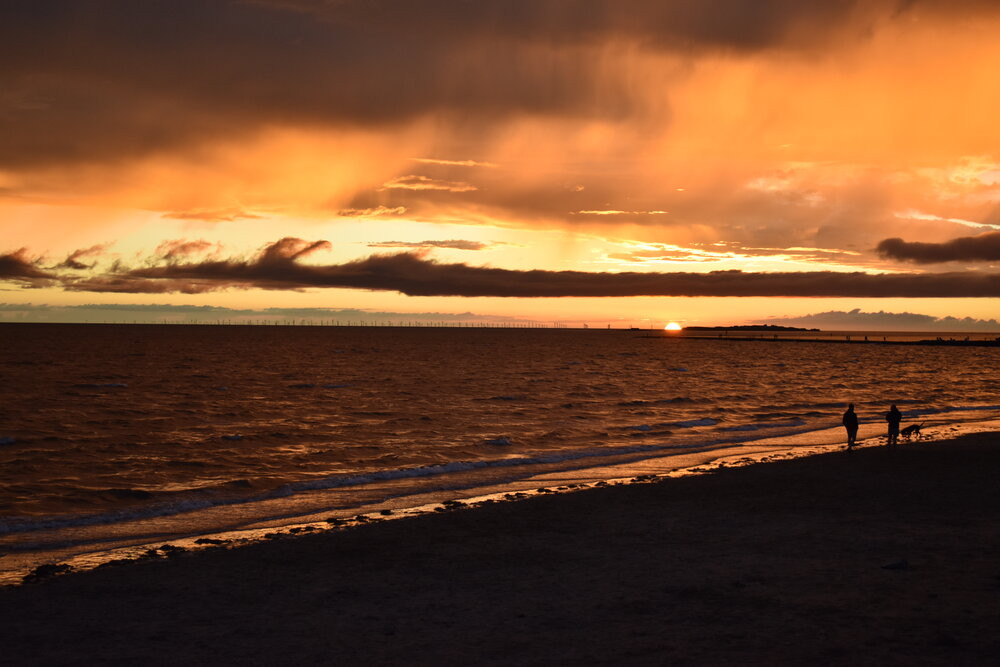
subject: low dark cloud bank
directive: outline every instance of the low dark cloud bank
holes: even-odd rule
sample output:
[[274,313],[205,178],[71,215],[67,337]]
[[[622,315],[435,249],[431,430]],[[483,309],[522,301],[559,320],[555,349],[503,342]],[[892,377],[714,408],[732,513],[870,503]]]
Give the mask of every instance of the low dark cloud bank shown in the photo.
[[993,262],[1000,261],[1000,232],[989,232],[977,236],[957,238],[943,243],[908,242],[900,238],[885,239],[878,244],[876,250],[882,257],[921,264],[941,263],[954,261],[975,262]]
[[513,114],[622,115],[630,110],[629,86],[601,73],[602,53],[585,49],[622,39],[654,48],[689,54],[706,50],[748,52],[778,49],[815,51],[844,36],[862,39],[880,22],[906,20],[915,13],[997,11],[996,3],[929,0],[802,2],[798,0],[428,0],[142,0],[6,0],[0,10],[0,165],[19,166],[118,160],[279,125],[332,127],[397,123],[433,112],[453,112],[485,122]]
[[459,313],[435,312],[399,312],[344,308],[280,308],[242,309],[203,305],[91,303],[75,305],[57,305],[26,303],[0,303],[0,321],[29,322],[79,322],[83,321],[114,322],[215,323],[221,321],[241,323],[315,323],[356,324],[361,323],[391,325],[426,324],[455,324],[485,322],[533,322],[525,319],[480,314],[466,311]]
[[117,267],[110,272],[84,279],[65,279],[63,288],[73,291],[155,293],[177,292],[199,293],[231,288],[289,290],[320,287],[394,291],[413,296],[528,297],[721,296],[880,297],[1000,297],[1000,274],[975,273],[879,274],[826,272],[752,273],[721,271],[706,273],[604,273],[573,271],[515,270],[471,266],[460,263],[440,263],[414,253],[379,255],[335,265],[310,265],[297,261],[313,252],[330,247],[328,242],[285,238],[268,245],[255,258],[194,262],[172,262],[135,268]]

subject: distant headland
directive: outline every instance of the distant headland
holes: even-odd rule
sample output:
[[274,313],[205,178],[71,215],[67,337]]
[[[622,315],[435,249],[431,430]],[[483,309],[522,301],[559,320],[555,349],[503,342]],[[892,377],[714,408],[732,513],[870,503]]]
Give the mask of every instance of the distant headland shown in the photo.
[[685,331],[764,331],[768,332],[789,331],[805,331],[816,332],[821,330],[813,328],[812,329],[796,327],[773,325],[737,325],[733,326],[690,326],[682,328]]

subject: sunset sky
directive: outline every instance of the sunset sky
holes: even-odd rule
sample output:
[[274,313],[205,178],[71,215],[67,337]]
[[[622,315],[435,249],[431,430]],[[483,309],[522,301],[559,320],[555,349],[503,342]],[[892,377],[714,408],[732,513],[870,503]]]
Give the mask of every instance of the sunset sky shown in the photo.
[[[90,311],[143,320],[213,313],[219,317],[377,315],[376,319],[489,320],[624,326],[782,321],[834,328],[933,328],[936,318],[1000,318],[1000,2],[967,0],[574,0],[6,0],[0,14],[0,320],[88,319]],[[944,328],[1000,329],[1000,324],[968,321]]]

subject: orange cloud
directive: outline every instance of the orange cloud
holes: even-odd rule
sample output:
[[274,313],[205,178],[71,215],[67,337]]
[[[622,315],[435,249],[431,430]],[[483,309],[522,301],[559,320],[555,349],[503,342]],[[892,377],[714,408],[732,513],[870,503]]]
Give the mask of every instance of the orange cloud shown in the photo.
[[413,161],[424,164],[447,166],[472,167],[478,167],[495,168],[499,166],[495,163],[470,160],[454,160],[427,158],[412,158]]
[[339,210],[337,215],[344,217],[381,217],[400,216],[406,213],[407,209],[403,206],[392,207],[382,206],[376,206],[367,208],[348,208]]

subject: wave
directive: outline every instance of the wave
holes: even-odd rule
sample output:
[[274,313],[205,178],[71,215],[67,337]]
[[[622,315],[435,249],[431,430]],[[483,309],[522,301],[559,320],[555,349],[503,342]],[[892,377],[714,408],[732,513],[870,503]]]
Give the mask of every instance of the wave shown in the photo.
[[654,400],[632,400],[619,402],[617,405],[625,407],[670,404],[685,403],[692,403],[697,402],[693,399],[688,397],[679,396],[677,397]]
[[[294,496],[305,492],[373,484],[403,479],[442,478],[458,473],[488,469],[507,469],[513,471],[531,466],[578,462],[578,469],[600,465],[596,460],[633,455],[648,459],[660,452],[683,449],[707,449],[774,436],[773,432],[749,435],[757,431],[786,428],[788,437],[839,426],[834,420],[810,423],[798,418],[787,421],[732,425],[715,429],[715,433],[733,435],[706,440],[690,440],[567,450],[551,453],[538,453],[499,459],[465,460],[406,468],[392,468],[352,474],[342,474],[289,482],[264,491],[246,480],[231,480],[212,487],[165,492],[152,492],[139,489],[104,489],[95,491],[99,497],[122,501],[152,501],[144,504],[100,513],[42,517],[0,517],[0,535],[41,531],[70,527],[110,524],[182,514],[219,506],[251,503]],[[930,407],[906,412],[906,417],[961,411],[1000,411],[1000,405]],[[686,428],[718,425],[719,421],[710,417],[625,428],[644,431],[667,427]],[[446,484],[438,487],[422,488],[421,492],[456,487]],[[663,435],[667,433],[643,433],[650,436]]]
[[719,421],[711,418],[698,418],[694,419],[652,424],[644,424],[633,426],[621,427],[625,430],[631,430],[643,432],[673,428],[692,428],[704,426],[713,426],[719,423]]
[[947,406],[923,409],[903,411],[903,417],[912,417],[962,411],[988,411],[993,410],[1000,411],[1000,405],[964,406]]
[[[55,516],[42,519],[13,517],[0,520],[0,535],[41,531],[68,527],[110,524],[139,519],[150,519],[206,509],[218,506],[250,503],[292,496],[304,492],[365,485],[403,479],[443,477],[457,473],[486,469],[513,469],[536,465],[555,464],[578,461],[587,463],[583,467],[592,467],[594,459],[608,458],[638,454],[646,455],[680,449],[697,449],[725,445],[737,441],[733,439],[719,439],[705,442],[680,442],[621,446],[560,451],[556,453],[528,455],[499,459],[467,460],[416,467],[389,469],[356,474],[340,475],[287,483],[267,492],[239,497],[228,495],[205,494],[205,488],[182,492],[164,492],[189,495],[167,502],[156,502],[143,506],[96,514]],[[215,491],[240,486],[237,481],[224,483],[209,489]],[[691,420],[694,425],[708,425],[718,423],[713,419]]]

